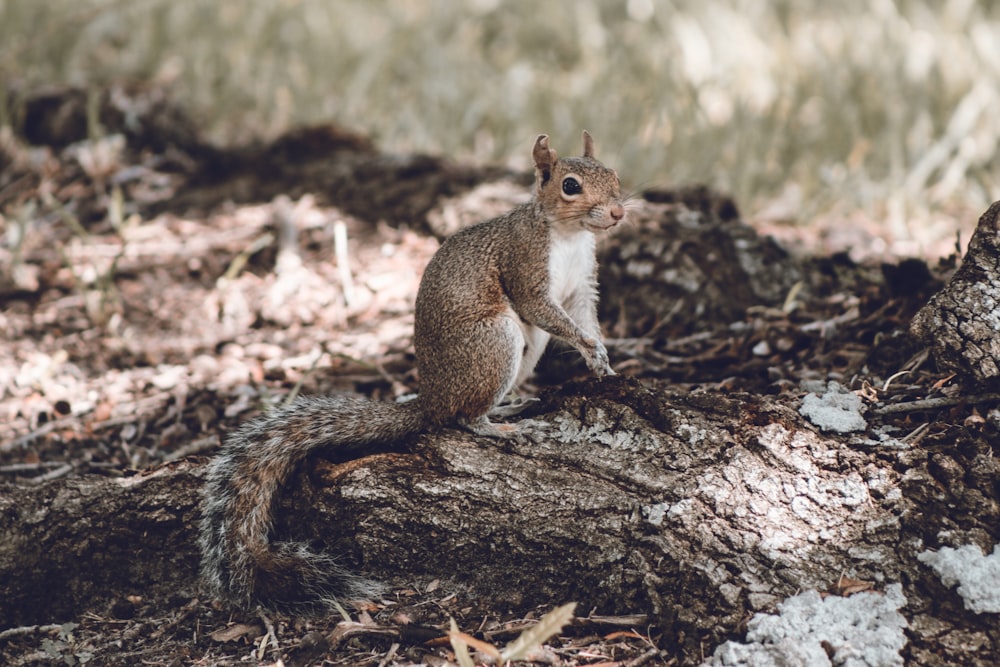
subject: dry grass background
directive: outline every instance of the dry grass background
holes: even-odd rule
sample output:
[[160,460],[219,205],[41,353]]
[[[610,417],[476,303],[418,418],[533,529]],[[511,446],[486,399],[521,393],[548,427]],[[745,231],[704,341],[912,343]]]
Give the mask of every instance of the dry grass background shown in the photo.
[[17,86],[66,82],[89,85],[127,78],[169,83],[219,142],[273,135],[296,123],[331,120],[372,134],[387,150],[444,152],[460,159],[506,161],[523,168],[535,133],[551,133],[556,146],[577,148],[581,127],[598,136],[599,152],[634,188],[701,181],[736,194],[746,216],[768,230],[784,228],[833,246],[863,246],[860,253],[938,255],[954,247],[957,220],[966,242],[977,213],[1000,194],[1000,3],[968,0],[846,0],[842,2],[726,0],[574,0],[122,0],[6,0],[0,4],[0,77]]

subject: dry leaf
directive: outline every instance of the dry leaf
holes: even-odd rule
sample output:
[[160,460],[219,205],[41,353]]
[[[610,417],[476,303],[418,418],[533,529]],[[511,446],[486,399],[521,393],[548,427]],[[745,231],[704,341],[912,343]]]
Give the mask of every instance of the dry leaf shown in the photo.
[[986,421],[978,411],[976,408],[973,408],[971,414],[964,419],[963,425],[967,428],[973,428],[978,429],[985,425]]
[[253,624],[238,623],[233,625],[217,630],[209,634],[210,638],[218,642],[229,642],[236,641],[244,637],[254,637],[258,636],[264,632],[260,626]]
[[935,389],[940,389],[946,385],[949,381],[953,379],[957,374],[953,373],[935,382],[932,386]]

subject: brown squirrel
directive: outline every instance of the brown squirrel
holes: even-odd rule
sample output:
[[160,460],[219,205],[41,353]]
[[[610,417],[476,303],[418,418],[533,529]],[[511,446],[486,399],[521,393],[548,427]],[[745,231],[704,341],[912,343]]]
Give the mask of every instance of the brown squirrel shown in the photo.
[[493,424],[488,416],[517,385],[531,374],[551,335],[576,347],[596,376],[613,375],[597,322],[595,231],[607,230],[623,220],[625,212],[617,173],[594,159],[593,139],[583,132],[584,156],[559,159],[544,134],[537,138],[532,152],[536,173],[534,199],[501,216],[464,229],[445,240],[426,268],[416,300],[414,345],[420,380],[419,396],[409,402],[391,403],[344,397],[300,398],[244,425],[234,432],[208,468],[199,541],[202,554],[202,574],[213,594],[243,608],[256,603],[271,608],[306,611],[335,607],[337,600],[358,599],[377,594],[380,586],[347,571],[333,559],[299,543],[270,541],[276,495],[306,457],[320,448],[362,452],[438,427],[457,424],[483,436],[510,437],[518,435],[518,425]]

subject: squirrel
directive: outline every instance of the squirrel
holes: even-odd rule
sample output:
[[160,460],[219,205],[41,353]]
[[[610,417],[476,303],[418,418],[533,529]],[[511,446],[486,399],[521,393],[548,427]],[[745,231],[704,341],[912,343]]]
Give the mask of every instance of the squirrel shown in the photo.
[[495,424],[488,418],[506,396],[531,374],[552,335],[576,347],[595,376],[614,375],[597,321],[595,234],[619,224],[626,215],[617,173],[595,159],[592,137],[583,131],[583,157],[558,158],[546,135],[537,136],[532,153],[536,173],[533,199],[496,218],[468,227],[445,240],[426,267],[416,297],[414,343],[420,383],[418,395],[409,402],[392,403],[349,397],[303,397],[244,424],[232,434],[207,469],[199,536],[203,577],[213,595],[243,609],[258,604],[266,608],[311,612],[338,608],[338,600],[364,599],[378,594],[380,586],[345,569],[334,558],[300,543],[270,541],[277,494],[306,456],[324,448],[357,454],[445,426],[460,426],[480,435],[501,438],[519,437],[519,424]]

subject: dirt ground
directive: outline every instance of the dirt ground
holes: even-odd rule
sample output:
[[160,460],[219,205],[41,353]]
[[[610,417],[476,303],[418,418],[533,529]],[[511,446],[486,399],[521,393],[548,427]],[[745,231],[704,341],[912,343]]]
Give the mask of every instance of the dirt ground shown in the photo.
[[[100,119],[103,137],[88,142],[86,104],[79,91],[61,90],[31,97],[21,131],[0,134],[0,202],[5,237],[0,262],[0,482],[29,486],[73,475],[125,476],[187,457],[208,457],[236,424],[292,393],[360,392],[384,400],[417,390],[411,343],[414,300],[421,272],[440,242],[432,232],[443,217],[441,202],[487,182],[502,182],[495,202],[488,191],[480,203],[485,212],[523,194],[524,176],[488,169],[464,169],[427,157],[380,156],[368,140],[335,128],[311,128],[264,145],[221,151],[201,143],[195,126],[154,91],[107,93]],[[616,370],[665,387],[749,391],[794,397],[802,380],[834,380],[885,399],[959,396],[962,390],[897,333],[954,267],[955,259],[930,268],[920,260],[858,266],[845,254],[801,260],[810,296],[745,311],[735,327],[715,322],[698,330],[681,317],[637,324],[621,309],[603,313]],[[191,589],[168,600],[132,596],[89,610],[78,618],[39,620],[39,626],[0,633],[0,661],[9,664],[200,665],[262,663],[346,665],[441,664],[452,657],[438,630],[453,617],[463,631],[502,646],[547,610],[510,611],[431,581],[415,581],[343,622],[231,613]],[[575,665],[673,665],[679,659],[652,629],[628,617],[601,618],[578,609],[579,620],[536,657],[539,663]],[[942,442],[960,428],[996,428],[984,410],[957,401],[924,424],[898,417],[899,429],[926,443]],[[691,201],[689,190],[670,196],[655,192],[648,198],[659,205],[702,208],[717,216],[736,216],[735,204],[703,191],[706,202]],[[543,366],[539,387],[568,377],[556,359]]]

